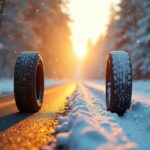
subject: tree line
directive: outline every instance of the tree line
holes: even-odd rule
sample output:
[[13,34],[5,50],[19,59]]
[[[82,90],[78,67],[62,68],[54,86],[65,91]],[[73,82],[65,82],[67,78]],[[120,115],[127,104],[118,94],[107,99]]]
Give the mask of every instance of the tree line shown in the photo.
[[[91,49],[91,52],[93,56],[88,59],[89,65],[91,65],[94,70],[89,73],[86,74],[87,77],[94,78],[104,77],[105,75],[106,62],[107,56],[110,51],[117,50],[123,50],[128,52],[130,56],[132,61],[133,75],[134,79],[149,79],[150,77],[150,1],[148,0],[122,0],[118,6],[116,7],[112,6],[110,20],[108,25],[107,28],[106,34],[100,37],[97,42],[93,49]],[[91,73],[96,71],[96,74]]]
[[[69,16],[62,9],[65,5],[65,1],[61,0],[30,0],[15,0],[11,1],[1,0],[1,4],[4,4],[4,9],[2,14],[0,18],[1,19],[0,38],[0,77],[13,77],[13,71],[17,55],[22,51],[30,50],[36,51],[42,55],[45,69],[45,73],[46,77],[57,78],[62,78],[71,77],[73,73],[73,69],[75,64],[74,58],[74,53],[72,45],[70,38],[71,33],[68,24],[70,20]],[[3,10],[0,8],[1,12]],[[5,3],[2,2],[5,1]]]

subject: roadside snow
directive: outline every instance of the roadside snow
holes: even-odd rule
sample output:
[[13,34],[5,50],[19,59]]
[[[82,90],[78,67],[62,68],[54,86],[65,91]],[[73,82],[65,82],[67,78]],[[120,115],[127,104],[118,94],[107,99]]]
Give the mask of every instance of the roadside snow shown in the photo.
[[[129,139],[137,144],[141,150],[145,150],[149,149],[150,145],[150,121],[150,97],[150,87],[149,85],[150,81],[148,80],[146,81],[134,81],[133,86],[133,95],[131,108],[127,111],[123,117],[118,117],[118,118],[115,122],[120,126],[126,135]],[[103,103],[105,100],[105,93],[104,82],[103,82],[97,81],[99,82],[86,82],[85,85],[91,92],[94,96],[95,98],[100,100],[101,97],[104,100],[100,103],[103,104],[105,103]],[[106,108],[104,104],[103,106],[105,108]],[[149,98],[148,96],[149,94]]]
[[11,79],[0,79],[0,94],[8,93],[13,91],[13,80]]
[[[138,101],[146,104],[150,104],[150,80],[136,80],[138,81],[133,81],[133,87],[132,96],[132,100]],[[105,80],[94,80],[90,82],[87,82],[90,86],[98,90],[105,91]]]
[[143,103],[150,104],[150,80],[141,80],[137,81],[134,81],[133,86],[133,95],[132,99]]
[[50,79],[46,79],[45,82],[45,88],[52,86],[54,86],[67,83],[67,80],[56,80]]
[[87,150],[106,149],[117,150],[138,149],[137,145],[131,141],[129,139],[126,135],[123,130],[117,123],[119,118],[117,114],[113,114],[109,112],[106,111],[106,110],[101,103],[104,101],[103,96],[98,99],[95,96],[95,94],[91,93],[91,90],[87,88],[84,84],[80,84],[77,90],[74,94],[74,96],[70,99],[69,106],[71,110],[71,111],[67,117],[60,117],[59,119],[59,123],[60,123],[57,127],[57,131],[60,132],[57,136],[57,145],[65,147],[66,149],[77,150]]
[[69,102],[70,112],[67,117],[59,117],[59,124],[56,129],[59,133],[57,135],[57,144],[58,148],[63,146],[65,149],[78,150],[90,149],[91,150],[104,150],[108,149],[115,150],[133,149],[138,150],[138,149],[145,150],[149,149],[150,145],[150,98],[150,81],[135,81],[133,85],[133,96],[131,108],[125,113],[123,117],[118,117],[118,115],[114,113],[106,112],[105,91],[105,80],[101,81],[97,81],[80,83],[76,91],[72,97]]
[[[0,79],[0,94],[8,93],[13,92],[13,88],[14,82],[13,84],[13,79],[7,79],[3,78],[5,79]],[[60,80],[46,79],[45,82],[45,88],[58,85],[63,84],[67,82],[67,80]]]
[[117,121],[117,122],[121,128],[125,131],[124,132],[128,137],[131,140],[138,144],[139,148],[142,150],[148,150],[150,147],[150,113],[150,105],[139,102],[135,102],[135,100],[132,104],[131,109],[128,110],[124,116],[125,117],[120,117]]

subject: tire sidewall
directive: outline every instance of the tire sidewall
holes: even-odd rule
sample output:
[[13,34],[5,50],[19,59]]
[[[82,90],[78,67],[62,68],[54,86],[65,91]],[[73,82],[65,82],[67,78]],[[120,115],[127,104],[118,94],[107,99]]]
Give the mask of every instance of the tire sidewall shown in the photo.
[[[34,93],[35,101],[34,101],[38,107],[41,107],[42,106],[44,91],[44,76],[43,63],[42,59],[39,55],[38,57],[38,62],[37,60],[36,68],[34,76],[35,80],[34,81]],[[37,82],[36,79],[38,66],[40,69],[40,80],[39,78],[40,82],[40,93],[38,98],[37,98],[36,83]]]
[[[33,78],[34,79],[33,82],[33,86],[32,90],[33,88],[32,95],[33,100],[32,102],[35,108],[35,111],[39,110],[41,108],[43,100],[44,90],[44,78],[43,63],[41,57],[37,55],[37,61],[35,65],[36,66],[34,71]],[[37,73],[37,68],[40,67],[40,72],[41,70],[40,75],[41,73],[39,81],[40,80],[41,80],[40,85],[40,95],[38,99],[37,96],[36,81],[37,83],[36,79]]]

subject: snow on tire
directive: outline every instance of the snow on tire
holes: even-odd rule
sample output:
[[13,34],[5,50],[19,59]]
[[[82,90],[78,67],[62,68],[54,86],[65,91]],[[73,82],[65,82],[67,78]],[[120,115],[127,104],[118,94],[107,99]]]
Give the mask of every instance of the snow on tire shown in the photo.
[[25,112],[29,113],[36,112],[41,108],[43,99],[44,87],[44,75],[42,58],[35,52],[31,51],[27,51],[29,52],[24,52],[20,53],[17,59],[14,72],[14,94],[16,102],[17,107],[20,112]]
[[127,52],[121,51],[112,51],[109,55],[107,60],[106,79],[106,100],[107,110],[117,114],[121,117],[130,106],[131,102],[132,88],[132,72],[131,61]]

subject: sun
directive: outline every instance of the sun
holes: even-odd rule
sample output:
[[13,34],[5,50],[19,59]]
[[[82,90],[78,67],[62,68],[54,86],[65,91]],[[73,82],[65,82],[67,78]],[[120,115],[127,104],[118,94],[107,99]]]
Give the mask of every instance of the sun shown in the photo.
[[75,49],[76,54],[78,58],[83,59],[86,55],[87,51],[84,49],[81,48],[83,47],[78,47],[80,48]]
[[71,30],[72,34],[71,39],[73,43],[75,52],[77,56],[81,59],[82,59],[86,56],[87,52],[87,42],[89,38],[95,43],[100,35],[100,34],[104,34],[106,30],[106,25],[109,19],[111,3],[116,3],[121,0],[115,0],[112,2],[112,0],[69,0],[68,8],[70,17],[72,18],[70,19],[74,21],[69,24],[69,25],[71,28]]
[[84,44],[85,42],[80,39],[78,40],[74,40],[74,45],[73,43],[74,47],[75,53],[78,58],[80,59],[84,59],[87,53],[87,52],[86,48]]

